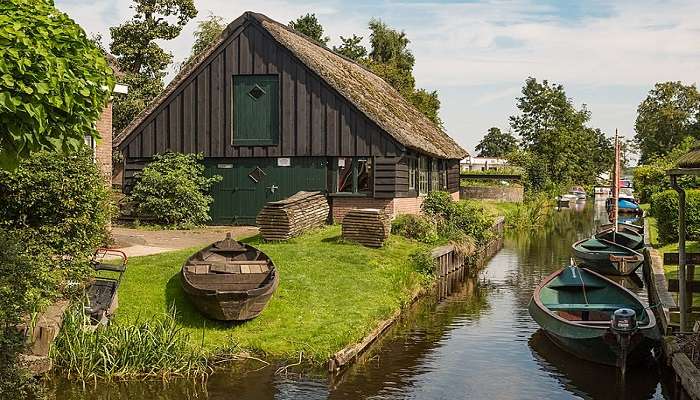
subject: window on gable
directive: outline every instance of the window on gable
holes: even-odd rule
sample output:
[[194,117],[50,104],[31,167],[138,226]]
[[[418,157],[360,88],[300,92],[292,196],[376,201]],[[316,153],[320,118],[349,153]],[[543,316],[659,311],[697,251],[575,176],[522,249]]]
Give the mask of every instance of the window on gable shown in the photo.
[[259,146],[274,145],[278,144],[279,128],[279,75],[233,75],[233,145],[240,146]]

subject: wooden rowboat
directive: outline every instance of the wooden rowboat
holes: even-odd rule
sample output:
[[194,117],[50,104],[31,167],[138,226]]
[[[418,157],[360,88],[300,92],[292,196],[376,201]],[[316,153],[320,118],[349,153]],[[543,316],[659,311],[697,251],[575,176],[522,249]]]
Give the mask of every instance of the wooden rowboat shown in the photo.
[[573,252],[576,258],[583,262],[590,269],[602,274],[611,275],[629,275],[642,265],[644,258],[642,254],[632,249],[605,239],[593,237],[581,240],[572,245]]
[[[632,232],[644,236],[644,226],[625,222],[618,222],[618,232]],[[601,232],[613,228],[614,224],[608,224],[599,225],[598,232]]]
[[644,246],[644,236],[629,230],[622,230],[616,231],[611,228],[594,234],[596,239],[603,239],[623,246],[635,250],[641,250]]
[[233,240],[228,233],[226,239],[216,242],[192,255],[182,267],[181,274],[183,289],[197,309],[208,318],[226,321],[241,321],[255,318],[262,312],[278,285],[279,277],[272,260],[262,252],[252,246]]
[[623,369],[628,365],[638,363],[651,357],[651,351],[660,339],[654,315],[635,294],[605,277],[590,270],[572,265],[555,272],[546,278],[535,290],[528,307],[529,314],[542,328],[557,346],[577,357],[601,364],[617,366]]

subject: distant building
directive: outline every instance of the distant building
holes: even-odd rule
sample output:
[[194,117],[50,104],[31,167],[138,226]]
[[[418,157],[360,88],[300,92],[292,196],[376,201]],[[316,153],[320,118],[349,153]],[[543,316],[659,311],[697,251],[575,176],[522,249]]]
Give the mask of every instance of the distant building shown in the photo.
[[461,171],[474,171],[497,170],[504,168],[509,166],[508,161],[505,159],[500,158],[478,157],[468,156],[460,161],[460,167]]

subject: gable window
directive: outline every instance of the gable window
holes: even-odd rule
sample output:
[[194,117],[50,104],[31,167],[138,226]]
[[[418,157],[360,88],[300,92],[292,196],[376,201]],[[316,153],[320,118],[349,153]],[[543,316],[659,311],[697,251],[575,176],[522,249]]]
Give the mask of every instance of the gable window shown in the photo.
[[268,146],[277,144],[279,135],[279,75],[233,75],[233,145],[240,146]]
[[370,193],[372,190],[373,179],[372,170],[372,159],[363,157],[339,157],[337,160],[335,177],[336,181],[335,189],[337,193]]

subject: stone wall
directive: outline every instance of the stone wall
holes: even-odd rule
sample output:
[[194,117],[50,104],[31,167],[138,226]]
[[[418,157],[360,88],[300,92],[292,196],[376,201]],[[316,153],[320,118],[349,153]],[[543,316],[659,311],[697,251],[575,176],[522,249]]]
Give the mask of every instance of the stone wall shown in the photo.
[[476,199],[502,201],[513,202],[523,202],[524,190],[522,186],[469,186],[460,188],[460,199]]

